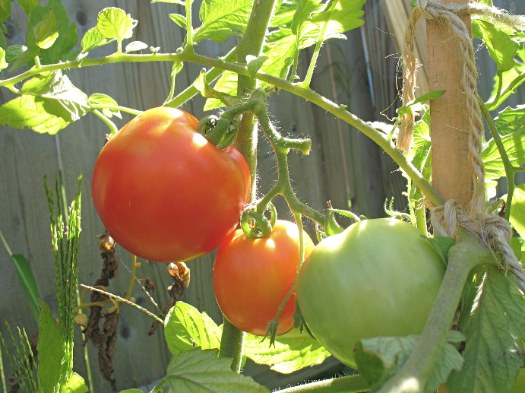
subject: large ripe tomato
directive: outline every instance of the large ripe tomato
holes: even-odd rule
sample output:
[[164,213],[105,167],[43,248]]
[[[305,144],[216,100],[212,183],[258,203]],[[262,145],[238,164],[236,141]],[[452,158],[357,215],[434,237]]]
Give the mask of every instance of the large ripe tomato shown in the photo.
[[438,291],[444,272],[444,264],[429,241],[420,236],[419,231],[407,223],[398,220],[382,218],[362,221],[352,225],[341,233],[324,239],[319,243],[302,266],[297,279],[297,300],[304,319],[313,334],[334,356],[347,365],[355,367],[353,352],[356,341],[365,338],[419,334],[423,328]]
[[[225,316],[233,325],[242,330],[257,335],[265,335],[269,324],[275,317],[279,306],[292,286],[296,277],[299,258],[299,231],[297,226],[289,221],[277,220],[270,235],[264,238],[254,239],[249,238],[239,229],[226,240],[218,249],[213,269],[213,284],[218,305]],[[292,295],[280,316],[278,325],[277,334],[285,333],[293,327],[293,317],[295,310],[295,297]],[[305,255],[309,254],[314,245],[310,237],[304,232]]]
[[196,132],[198,121],[191,115],[179,109],[160,107],[148,110],[128,123],[103,147],[95,164],[92,181],[92,194],[96,210],[111,236],[123,247],[140,257],[155,261],[172,261],[187,260],[212,251],[235,229],[249,194],[250,186],[250,176],[248,166],[241,154],[231,147],[221,151]]

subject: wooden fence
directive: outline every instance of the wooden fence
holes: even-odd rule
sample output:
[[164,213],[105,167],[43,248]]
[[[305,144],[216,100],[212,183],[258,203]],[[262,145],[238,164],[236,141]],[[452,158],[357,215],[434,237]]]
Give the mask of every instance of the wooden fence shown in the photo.
[[[28,258],[36,275],[40,292],[46,302],[56,307],[53,258],[51,249],[47,205],[43,185],[44,175],[52,179],[63,170],[68,193],[72,197],[78,174],[84,175],[83,192],[82,237],[80,247],[80,282],[92,285],[99,276],[101,261],[97,247],[97,237],[103,230],[90,199],[90,178],[94,162],[108,132],[96,117],[89,115],[55,136],[5,128],[0,128],[0,228],[14,252],[23,254]],[[372,217],[382,215],[384,200],[394,196],[397,208],[403,208],[403,182],[396,168],[374,144],[331,115],[285,93],[281,93],[272,98],[270,110],[283,134],[310,136],[313,141],[313,151],[308,157],[292,156],[291,167],[295,186],[302,199],[316,208],[323,208],[328,200],[337,208],[348,208],[349,203],[355,211]],[[396,103],[396,69],[399,52],[393,32],[404,25],[397,19],[409,9],[402,0],[368,0],[365,26],[349,33],[347,41],[331,42],[324,47],[312,87],[332,100],[345,104],[354,113],[366,120],[384,120],[384,116],[392,116]],[[99,92],[111,95],[122,105],[140,109],[161,105],[168,91],[171,64],[116,64],[67,72],[74,83],[89,93]],[[152,336],[147,335],[151,320],[130,307],[122,306],[114,365],[119,390],[148,383],[164,375],[169,356],[160,330]],[[183,41],[182,33],[167,17],[174,5],[159,3],[152,5],[146,0],[64,0],[70,15],[75,22],[80,36],[96,23],[97,13],[105,6],[120,6],[139,21],[134,39],[159,47],[163,51],[175,51]],[[0,248],[0,319],[25,327],[32,333],[36,329],[7,253]],[[190,262],[192,282],[183,299],[221,322],[211,287],[212,255]],[[249,374],[270,387],[292,383],[329,369],[336,363],[331,361],[324,366],[279,379],[264,367],[249,366]],[[155,295],[162,305],[167,299],[165,288],[169,281],[164,264],[143,263],[137,275],[152,278],[157,288]],[[121,267],[109,290],[122,295],[128,285],[130,256],[120,249]],[[267,153],[269,148],[262,143],[259,179],[262,193],[274,177],[274,164]],[[15,8],[8,23],[10,44],[22,43],[25,38],[23,13]],[[90,348],[96,393],[110,391],[109,384],[101,379],[97,370],[96,353]],[[201,69],[187,66],[177,80],[179,88],[188,85]],[[86,376],[84,360],[78,343],[75,361],[77,372]],[[195,99],[184,107],[198,116],[202,115],[202,99]],[[220,50],[215,44],[203,43],[197,49],[213,56]],[[139,289],[134,294],[139,304],[147,306],[149,302]],[[524,5],[514,0],[511,10],[523,12]],[[0,104],[11,97],[0,89]],[[389,23],[386,10],[393,16]],[[392,5],[399,5],[397,11],[392,11]]]

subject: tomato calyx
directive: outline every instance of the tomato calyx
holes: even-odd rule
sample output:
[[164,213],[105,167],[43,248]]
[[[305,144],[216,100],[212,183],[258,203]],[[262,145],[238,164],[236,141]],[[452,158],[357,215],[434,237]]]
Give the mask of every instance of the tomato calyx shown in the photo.
[[239,131],[239,124],[236,119],[228,116],[224,116],[218,117],[213,115],[202,118],[199,123],[198,128],[198,132],[204,135],[208,141],[220,149],[224,149],[234,143]]
[[274,205],[270,202],[262,214],[255,208],[249,207],[243,211],[241,218],[240,225],[245,235],[250,238],[253,239],[268,237],[271,233],[277,218],[277,213]]

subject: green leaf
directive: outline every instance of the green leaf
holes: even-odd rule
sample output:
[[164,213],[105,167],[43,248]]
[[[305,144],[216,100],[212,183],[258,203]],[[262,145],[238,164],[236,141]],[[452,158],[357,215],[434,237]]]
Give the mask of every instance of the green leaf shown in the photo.
[[[485,168],[485,177],[489,180],[495,180],[506,175],[501,157],[494,139],[492,139],[483,146],[482,155]],[[501,138],[506,153],[512,166],[517,167],[525,164],[525,130],[517,132],[514,132]]]
[[36,45],[42,49],[48,49],[54,44],[57,39],[59,35],[58,31],[56,18],[53,10],[50,10],[48,14],[35,26],[33,30],[35,37]]
[[155,388],[152,393],[160,392],[164,391],[162,386],[167,385],[167,391],[172,392],[213,393],[250,393],[269,392],[266,388],[256,383],[251,378],[236,373],[231,370],[231,359],[225,358],[216,358],[216,351],[210,350],[203,351],[199,350],[194,350],[181,353],[172,359],[169,364],[167,370],[167,375]]
[[103,36],[99,29],[96,26],[86,31],[81,41],[81,45],[82,49],[81,53],[85,53],[89,51],[98,47],[103,46],[115,40],[116,39],[109,39]]
[[101,109],[103,114],[107,117],[111,118],[115,116],[119,118],[122,118],[120,111],[116,109],[111,109],[118,106],[118,104],[113,98],[108,95],[100,93],[94,93],[89,96],[88,101],[88,105],[93,109]]
[[164,323],[165,327],[164,331],[167,344],[170,351],[173,355],[199,347],[203,349],[212,349],[219,348],[220,344],[221,330],[207,314],[199,312],[196,308],[186,303],[179,301],[169,312]]
[[363,18],[364,14],[363,7],[366,1],[367,0],[356,0],[352,1],[342,0],[334,0],[326,3],[327,5],[323,11],[315,15],[312,19],[313,22],[322,24],[323,35],[321,38],[321,42],[331,38],[342,38],[341,34],[361,26],[364,22]]
[[[40,4],[40,0],[18,0],[18,2],[21,7],[28,16],[32,11],[35,8]],[[8,1],[10,0],[6,0]]]
[[[497,73],[494,78],[494,86],[490,97],[488,100],[488,110],[494,110],[502,104],[503,104],[508,97],[515,92],[517,88],[525,82],[525,48],[521,48],[516,53],[514,67],[507,71]],[[497,94],[500,90],[504,92],[501,94]]]
[[446,91],[444,90],[433,90],[416,98],[405,105],[397,109],[397,113],[400,115],[407,114],[416,114],[422,111],[426,111],[426,106],[423,104],[427,104],[430,101],[438,98],[444,95]]
[[136,21],[122,9],[114,7],[103,8],[98,15],[97,22],[97,28],[105,39],[114,39],[118,42],[122,42],[125,39],[131,38],[133,33],[133,29],[136,25]]
[[249,334],[246,334],[244,349],[244,355],[256,363],[270,366],[272,370],[285,374],[294,372],[303,368],[320,364],[329,357],[331,356],[329,352],[306,332],[302,332],[297,328],[285,334],[276,338],[275,345],[270,346],[269,340],[264,340],[260,337]]
[[[120,391],[119,393],[144,393],[143,390],[134,388],[130,389],[128,389]],[[159,2],[163,0],[157,0]]]
[[11,258],[15,266],[18,279],[34,318],[38,322],[39,314],[39,307],[38,303],[40,298],[39,291],[30,264],[24,256],[20,254],[13,254]]
[[186,27],[187,20],[185,16],[184,15],[172,13],[173,14],[169,14],[170,19],[174,22],[181,27],[185,29]]
[[481,393],[508,392],[517,376],[519,369],[523,362],[523,350],[520,338],[525,338],[525,300],[520,294],[517,287],[516,278],[511,274],[492,265],[488,265],[475,271],[471,282],[462,302],[462,317],[459,324],[460,330],[468,337],[463,353],[465,360],[463,368],[459,371],[452,374],[447,384],[450,393],[462,393],[467,391]]
[[[362,340],[356,344],[355,355],[356,362],[361,375],[371,386],[380,385],[393,376],[398,369],[404,364],[415,347],[420,336],[406,336],[404,337],[381,337]],[[450,331],[448,341],[441,350],[441,359],[437,364],[425,386],[421,391],[423,393],[435,393],[438,387],[441,383],[445,382],[452,371],[460,369],[463,364],[463,359],[457,350],[451,343],[456,343],[465,339],[459,332]]]
[[203,0],[200,8],[199,15],[202,25],[194,31],[194,42],[197,43],[205,39],[209,39],[218,42],[225,42],[230,36],[244,32],[246,26],[249,18],[254,0],[231,0],[227,1],[207,0]]
[[[83,378],[78,374],[73,372],[67,383],[61,390],[61,393],[87,393],[88,389]],[[142,391],[139,392],[142,393]]]
[[523,240],[525,237],[525,184],[520,184],[515,187],[512,202],[509,220],[513,227]]
[[145,43],[140,41],[134,41],[126,45],[125,50],[126,53],[135,52],[146,49],[149,47],[148,44]]
[[40,133],[56,134],[70,123],[58,116],[53,115],[47,111],[42,100],[30,95],[22,95],[0,106],[0,125],[6,125],[13,128],[21,129],[28,128]]
[[519,131],[525,130],[525,105],[519,105],[513,108],[509,107],[505,108],[499,112],[497,117],[495,119],[496,126],[499,134],[504,135],[510,134],[514,132]]
[[15,70],[20,67],[26,64],[30,61],[32,61],[32,54],[28,51],[28,47],[24,45],[20,45],[12,45],[7,48],[6,53],[6,61],[10,66],[11,70]]
[[[237,90],[237,84],[238,76],[236,73],[229,71],[225,71],[217,81],[214,86],[214,89],[222,93],[229,95],[235,95]],[[217,99],[207,99],[203,110],[207,111],[218,108],[219,108],[225,105],[221,100]]]
[[38,352],[38,378],[40,391],[44,392],[55,393],[60,392],[60,387],[64,385],[69,377],[69,366],[65,360],[65,340],[58,324],[54,318],[48,305],[44,302],[40,301],[39,337],[37,346]]
[[75,86],[73,84],[67,76],[58,71],[51,73],[44,73],[32,78],[25,82],[20,91],[23,94],[34,95],[41,99],[44,103],[45,109],[52,114],[62,118],[70,123],[76,121],[86,114],[89,108],[87,95]]
[[0,48],[0,71],[8,67],[8,63],[6,61],[6,53],[4,49],[2,48]]
[[519,44],[513,40],[510,36],[490,23],[482,20],[476,20],[472,22],[473,33],[474,37],[479,38],[483,40],[491,57],[496,64],[499,71],[507,71],[514,67],[514,56],[519,48]]
[[71,21],[67,11],[61,1],[57,0],[49,0],[45,6],[35,7],[30,14],[27,23],[27,27],[26,44],[30,53],[34,56],[38,55],[43,64],[57,63],[61,60],[66,60],[74,58],[75,54],[71,52],[76,45],[78,38],[76,24]]

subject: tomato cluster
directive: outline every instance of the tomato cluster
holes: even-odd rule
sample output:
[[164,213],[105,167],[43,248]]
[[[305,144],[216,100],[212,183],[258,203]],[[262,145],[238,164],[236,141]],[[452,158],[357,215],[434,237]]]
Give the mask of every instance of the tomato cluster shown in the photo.
[[92,180],[92,194],[96,210],[111,236],[123,247],[138,256],[149,260],[165,262],[187,260],[212,251],[236,228],[242,211],[249,196],[251,180],[248,166],[241,154],[231,146],[223,150],[217,148],[197,132],[198,120],[188,113],[174,108],[161,107],[148,110],[128,123],[103,146],[95,165]]

